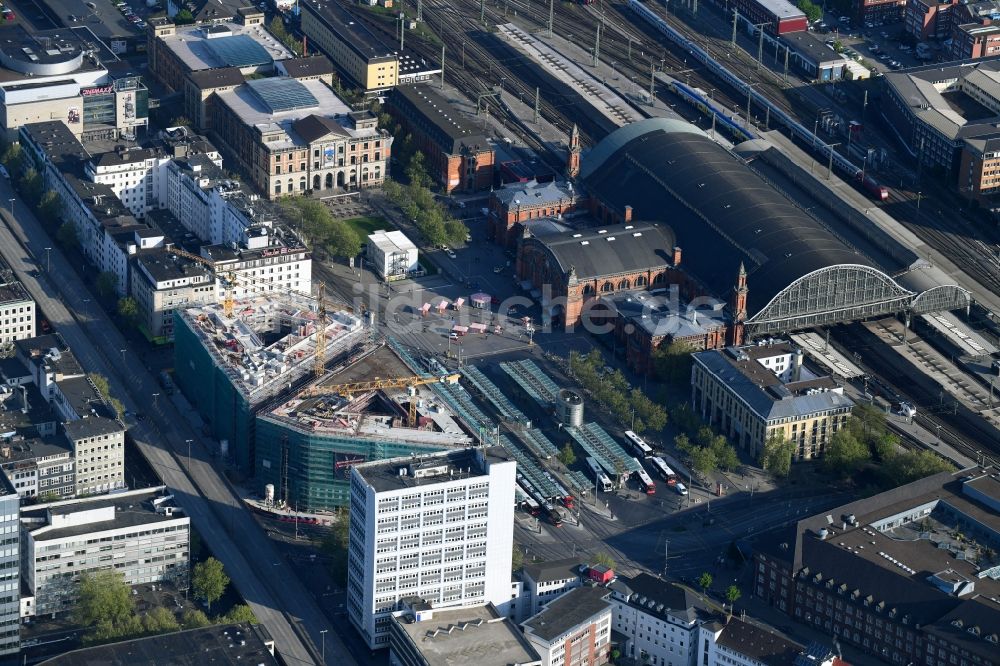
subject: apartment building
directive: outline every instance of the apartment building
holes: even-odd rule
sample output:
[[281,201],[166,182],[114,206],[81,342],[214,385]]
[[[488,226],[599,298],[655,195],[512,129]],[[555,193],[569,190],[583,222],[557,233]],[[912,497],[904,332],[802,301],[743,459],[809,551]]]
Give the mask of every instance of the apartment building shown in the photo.
[[110,569],[120,572],[129,586],[166,581],[184,585],[189,573],[190,518],[182,514],[164,485],[114,494],[36,505],[25,509],[21,515],[21,534],[24,580],[27,595],[21,600],[20,613],[23,617],[56,616],[71,611],[77,599],[78,584],[84,574]]
[[702,600],[685,588],[674,583],[646,573],[631,578],[621,577],[608,585],[613,612],[613,629],[627,638],[620,647],[623,654],[639,662],[659,666],[688,666],[694,662],[698,651],[698,633],[700,625],[709,618],[714,617]]
[[608,599],[610,591],[603,587],[586,586],[572,590],[549,603],[540,613],[522,623],[525,637],[540,656],[542,666],[599,666],[608,662],[610,657],[612,606]]
[[0,257],[0,343],[7,343],[17,340],[29,338],[35,336],[35,303],[22,284],[16,277],[5,260]]
[[150,339],[165,341],[173,340],[173,316],[176,309],[218,302],[219,296],[215,276],[208,267],[189,259],[162,251],[153,251],[135,255],[132,259],[130,289],[138,305],[139,325]]
[[65,438],[72,447],[76,464],[76,496],[82,496],[125,488],[124,465],[125,430],[118,421],[102,416],[93,415],[89,417],[68,421],[62,425]]
[[403,597],[418,596],[433,608],[493,604],[504,614],[511,600],[511,562],[516,464],[501,447],[445,451],[437,454],[399,458],[356,465],[351,470],[350,541],[348,575],[348,617],[372,650],[388,646],[392,615]]
[[692,354],[692,407],[703,419],[752,456],[758,456],[768,438],[781,437],[794,443],[794,460],[805,460],[820,456],[833,434],[846,423],[854,404],[833,378],[805,365],[803,352],[786,340],[762,344],[705,351]]
[[46,497],[61,499],[72,498],[75,494],[75,463],[72,448],[58,438],[42,438],[19,435],[5,437],[0,445],[0,470],[21,497],[27,498]]
[[522,610],[522,619],[536,615],[546,604],[565,593],[582,586],[584,581],[581,572],[581,563],[579,558],[567,558],[553,561],[525,564],[521,572],[524,602],[518,605]]

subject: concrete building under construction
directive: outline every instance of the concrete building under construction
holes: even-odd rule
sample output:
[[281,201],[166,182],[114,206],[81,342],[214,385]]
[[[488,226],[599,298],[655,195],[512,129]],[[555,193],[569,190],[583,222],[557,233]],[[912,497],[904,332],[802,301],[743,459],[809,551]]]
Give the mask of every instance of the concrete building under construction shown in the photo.
[[317,331],[324,330],[324,353],[326,362],[335,365],[362,351],[368,341],[367,329],[361,317],[342,311],[328,312],[321,323],[316,302],[304,296],[285,294],[238,301],[231,316],[226,315],[223,305],[217,304],[186,309],[175,316],[175,381],[206,423],[206,432],[219,441],[221,453],[247,474],[255,469],[255,415],[283,391],[291,390],[310,376],[315,367]]
[[[359,463],[395,457],[468,447],[473,441],[461,428],[432,388],[412,385],[412,371],[387,347],[381,347],[356,362],[329,374],[286,400],[271,404],[268,410],[259,412],[256,421],[256,479],[262,489],[269,484],[273,486],[275,501],[305,511],[327,511],[347,506],[350,500],[350,469]],[[346,392],[336,389],[358,382],[367,382],[376,377],[382,378],[381,387],[354,387]],[[424,380],[431,382],[438,380],[432,377]]]

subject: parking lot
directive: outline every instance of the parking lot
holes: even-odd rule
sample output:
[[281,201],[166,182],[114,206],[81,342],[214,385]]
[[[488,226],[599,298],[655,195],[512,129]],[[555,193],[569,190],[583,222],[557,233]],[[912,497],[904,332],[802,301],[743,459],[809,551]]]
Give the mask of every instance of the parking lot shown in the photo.
[[[875,66],[878,71],[883,72],[912,67],[931,62],[950,59],[945,51],[935,49],[934,45],[928,44],[924,47],[916,48],[910,46],[900,39],[904,30],[903,22],[883,24],[869,23],[858,27],[847,21],[842,21],[843,17],[830,13],[823,19],[823,23],[816,27],[816,31],[825,34],[824,40],[830,45],[839,42],[844,48],[844,54],[856,60],[864,60]],[[918,58],[918,50],[923,57]]]

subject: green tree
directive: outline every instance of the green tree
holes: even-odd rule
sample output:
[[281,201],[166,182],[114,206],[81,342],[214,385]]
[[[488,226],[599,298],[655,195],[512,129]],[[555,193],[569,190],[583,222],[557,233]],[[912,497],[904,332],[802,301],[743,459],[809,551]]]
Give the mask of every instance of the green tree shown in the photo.
[[65,250],[74,250],[79,249],[80,244],[75,226],[70,222],[63,222],[59,227],[56,233],[56,240]]
[[568,467],[576,462],[576,456],[572,446],[568,441],[563,448],[558,452],[558,460]]
[[95,387],[99,394],[104,399],[108,399],[110,395],[109,383],[106,377],[97,373],[89,373],[88,377]]
[[653,363],[654,373],[658,379],[664,382],[677,384],[690,381],[691,371],[691,355],[694,350],[693,346],[682,340],[675,340],[666,345],[662,345],[653,352]]
[[776,477],[786,477],[790,471],[792,458],[794,451],[794,443],[785,439],[784,435],[780,433],[773,433],[766,441],[761,451],[760,460],[762,467]]
[[136,630],[134,601],[130,586],[125,583],[123,574],[112,569],[82,574],[78,589],[78,599],[74,612],[74,622],[81,626],[90,628],[88,634],[92,641],[114,639]]
[[741,591],[738,586],[734,585],[730,585],[726,590],[725,597],[730,606],[730,613],[732,613],[734,606],[735,602],[741,597]]
[[171,127],[190,127],[194,124],[189,118],[183,115],[178,115],[171,119],[168,126]]
[[183,8],[176,13],[173,20],[176,25],[183,25],[195,23],[195,18],[190,9]]
[[38,219],[48,226],[53,227],[59,222],[63,207],[62,200],[58,194],[52,190],[47,190],[42,195],[38,205],[37,214]]
[[918,451],[906,451],[892,455],[883,466],[883,474],[888,482],[894,486],[900,485],[941,472],[953,470],[952,464],[927,449]]
[[872,439],[871,448],[872,453],[878,461],[883,463],[889,460],[892,456],[898,452],[900,444],[900,438],[896,435],[888,432]]
[[468,228],[460,220],[448,218],[444,223],[444,228],[448,243],[451,245],[459,245],[464,244],[469,233]]
[[181,625],[183,629],[192,629],[206,627],[212,625],[211,621],[204,612],[198,609],[186,610],[182,616]]
[[410,184],[417,187],[426,188],[431,184],[431,180],[428,174],[425,163],[425,158],[421,150],[415,150],[409,160],[406,167],[405,174]]
[[595,555],[594,559],[595,565],[602,565],[610,569],[614,569],[616,564],[615,560],[605,551],[601,551]]
[[193,567],[192,576],[192,587],[195,597],[205,601],[210,612],[212,603],[222,597],[230,581],[224,570],[222,563],[213,556]]
[[268,26],[270,33],[280,40],[287,36],[287,32],[285,28],[284,24],[279,15],[275,15],[272,19]]
[[239,624],[246,623],[258,625],[259,621],[249,605],[243,604],[235,606],[226,614],[222,618],[222,622],[226,624]]
[[704,477],[710,476],[718,467],[718,461],[713,449],[706,447],[697,447],[691,454],[691,464],[694,470]]
[[129,325],[134,325],[137,321],[139,312],[138,307],[138,303],[134,297],[129,297],[120,298],[117,304],[117,311],[119,316]]
[[343,220],[332,220],[326,231],[324,246],[326,250],[330,255],[338,257],[353,257],[358,255],[361,249],[361,239],[356,230]]
[[822,8],[809,0],[797,0],[796,5],[806,16],[809,23],[814,23],[822,19]]
[[9,143],[6,147],[3,153],[0,157],[0,161],[7,170],[11,177],[13,178],[22,171],[24,164],[25,156],[19,143]]
[[711,574],[707,572],[703,572],[699,577],[697,582],[698,586],[702,588],[703,592],[706,592],[708,588],[710,588],[713,582],[713,578]]
[[679,450],[690,455],[697,447],[689,439],[688,435],[682,433],[674,437],[674,444]]
[[697,416],[686,401],[675,405],[670,411],[670,420],[681,432],[691,434],[697,430],[699,421]]
[[320,550],[328,560],[330,573],[334,581],[341,585],[346,585],[347,575],[349,537],[349,513],[345,511],[340,511],[329,532],[325,535],[320,544]]
[[443,217],[437,208],[422,209],[416,217],[416,225],[428,244],[435,246],[445,245],[448,240]]
[[51,490],[40,494],[37,496],[36,501],[41,504],[46,503],[57,501],[62,498],[60,496],[57,492]]
[[841,429],[832,436],[824,451],[823,466],[833,473],[846,477],[860,470],[864,464],[870,460],[870,448],[861,441],[848,429]]
[[44,183],[41,175],[33,166],[29,166],[18,181],[18,188],[22,197],[27,204],[32,207],[37,207],[41,200],[44,188]]
[[716,458],[717,464],[720,469],[731,472],[737,470],[740,465],[739,457],[735,449],[724,436],[718,435],[713,443],[711,449]]
[[115,417],[120,421],[124,416],[126,411],[122,402],[118,398],[112,397],[107,400],[115,414]]
[[517,572],[523,567],[524,559],[524,554],[519,545],[515,543],[512,548],[512,571]]
[[142,625],[145,634],[157,634],[171,632],[180,630],[181,626],[174,614],[166,608],[161,606],[151,609],[142,619]]
[[106,299],[113,297],[116,294],[118,285],[118,278],[113,272],[105,271],[99,274],[96,280],[95,288],[99,297]]
[[848,425],[863,441],[870,441],[870,438],[880,437],[887,432],[886,416],[882,409],[864,403],[854,406]]

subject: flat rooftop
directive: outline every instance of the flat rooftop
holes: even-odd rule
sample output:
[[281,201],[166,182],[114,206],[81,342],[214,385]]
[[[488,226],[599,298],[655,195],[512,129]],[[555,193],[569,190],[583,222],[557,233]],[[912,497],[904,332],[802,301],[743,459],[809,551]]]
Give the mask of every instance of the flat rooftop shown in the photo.
[[176,632],[76,650],[62,654],[42,662],[46,666],[200,666],[208,664],[215,666],[278,666],[279,662],[273,654],[273,640],[263,625],[229,624]]
[[293,54],[262,25],[246,26],[229,21],[192,26],[178,26],[174,34],[160,38],[165,46],[178,57],[190,71],[196,71],[228,67],[245,67],[269,65],[276,61],[294,58]]
[[35,437],[26,437],[18,435],[12,438],[4,438],[0,443],[0,465],[5,467],[15,466],[22,461],[31,461],[49,458],[63,458],[71,455],[72,451],[68,444],[55,439],[43,439]]
[[327,355],[344,346],[362,342],[364,328],[360,318],[343,311],[328,313],[324,322],[319,321],[315,301],[287,293],[280,297],[266,296],[238,300],[232,317],[226,317],[222,304],[206,305],[181,311],[180,316],[199,338],[217,366],[224,370],[235,387],[253,403],[268,396],[276,381],[281,387],[312,370],[316,331],[321,325],[325,331]]
[[[386,492],[418,487],[425,484],[439,482],[451,472],[458,478],[465,478],[471,476],[485,476],[489,473],[483,462],[488,464],[508,462],[513,460],[503,447],[487,447],[476,449],[468,448],[419,456],[397,458],[366,463],[354,467],[366,482],[372,486],[376,492]],[[401,475],[401,470],[407,471]]]
[[[247,125],[256,127],[261,134],[283,131],[285,136],[279,141],[269,141],[268,145],[278,149],[304,145],[309,143],[296,131],[295,123],[312,115],[331,120],[337,125],[330,130],[352,136],[377,135],[377,129],[359,130],[350,129],[336,120],[346,118],[351,111],[347,104],[341,99],[322,81],[318,79],[300,81],[286,77],[278,77],[274,79],[261,79],[217,94],[220,102],[224,104]],[[285,106],[274,106],[278,100],[287,101]]]
[[[152,488],[34,505],[22,509],[21,517],[35,541],[46,541],[105,531],[174,520],[184,517],[183,512],[179,509],[165,486]],[[169,515],[164,511],[157,511],[157,506],[162,508],[169,507],[173,508],[173,515]]]
[[522,623],[523,627],[545,641],[551,642],[572,629],[587,622],[604,611],[609,610],[611,605],[607,598],[612,593],[608,588],[584,586],[570,591],[547,604],[540,613]]
[[[287,426],[316,434],[340,435],[356,438],[398,442],[435,449],[470,446],[472,440],[461,428],[443,401],[439,401],[429,386],[416,387],[417,394],[411,397],[405,387],[355,393],[349,397],[340,395],[310,396],[304,394],[313,389],[327,386],[368,381],[377,377],[409,377],[412,373],[398,356],[386,345],[359,361],[338,372],[328,374],[263,416]],[[417,399],[417,427],[407,426],[410,399]]]
[[396,51],[385,43],[364,25],[354,17],[350,10],[343,4],[337,0],[301,0],[301,9],[317,17],[348,46],[360,56],[369,60],[395,58]]
[[491,606],[434,611],[432,618],[419,622],[396,617],[395,622],[429,666],[509,666],[513,664],[539,663],[539,657],[518,628],[507,619],[499,616]]
[[727,325],[728,318],[725,314],[725,302],[709,297],[699,298],[699,306],[691,306],[667,295],[653,294],[643,289],[632,292],[616,292],[610,299],[619,315],[626,318],[636,327],[652,337],[670,336],[676,340],[694,336],[704,336]]
[[[43,79],[62,78],[72,79],[72,74],[84,72],[97,72],[105,69],[101,62],[118,60],[117,56],[105,47],[88,27],[60,28],[52,30],[29,31],[21,22],[0,26],[0,84],[30,79],[28,72],[34,67],[45,65],[56,68],[49,74],[34,77]],[[93,51],[97,60],[83,57],[84,51]]]

